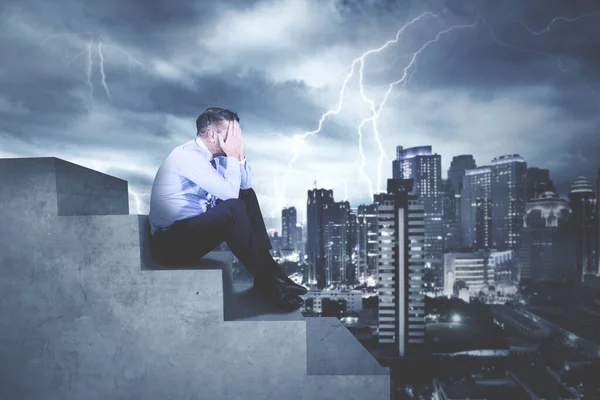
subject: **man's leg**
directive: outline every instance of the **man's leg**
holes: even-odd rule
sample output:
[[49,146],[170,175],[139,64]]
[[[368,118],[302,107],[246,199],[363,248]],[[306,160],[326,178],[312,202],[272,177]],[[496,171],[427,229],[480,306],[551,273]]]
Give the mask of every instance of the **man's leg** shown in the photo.
[[255,191],[251,188],[247,189],[240,189],[239,198],[244,201],[258,245],[259,252],[270,266],[274,268],[277,274],[285,273],[281,267],[272,257],[269,251],[272,247],[264,222],[257,197]]
[[231,199],[221,202],[214,207],[199,215],[175,222],[171,228],[164,232],[158,232],[153,244],[157,247],[157,252],[166,259],[178,263],[187,263],[196,261],[225,241],[233,253],[255,277],[268,278],[270,271],[258,249],[258,243],[244,202],[238,199]]
[[281,265],[274,260],[269,251],[272,247],[266,229],[256,194],[254,190],[252,188],[240,190],[239,198],[243,200],[246,205],[248,213],[257,242],[259,242],[259,251],[265,263],[270,269],[274,275],[282,279],[290,288],[295,294],[304,294],[308,291],[306,288],[293,282],[289,277]]
[[239,198],[245,203],[253,230],[254,231],[261,250],[270,250],[272,247],[268,235],[255,191],[251,188],[247,189],[241,189],[239,193]]

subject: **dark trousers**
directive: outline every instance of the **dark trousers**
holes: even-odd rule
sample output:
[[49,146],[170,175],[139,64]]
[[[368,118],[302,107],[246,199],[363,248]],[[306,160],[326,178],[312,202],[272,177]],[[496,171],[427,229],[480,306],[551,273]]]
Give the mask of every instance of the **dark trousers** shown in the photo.
[[232,252],[255,277],[265,277],[274,273],[277,264],[272,258],[269,251],[272,247],[266,230],[256,194],[252,188],[240,190],[238,199],[218,200],[216,205],[200,215],[176,221],[170,228],[164,231],[156,231],[151,240],[154,254],[161,260],[167,263],[182,264],[197,262],[202,257],[225,241]]

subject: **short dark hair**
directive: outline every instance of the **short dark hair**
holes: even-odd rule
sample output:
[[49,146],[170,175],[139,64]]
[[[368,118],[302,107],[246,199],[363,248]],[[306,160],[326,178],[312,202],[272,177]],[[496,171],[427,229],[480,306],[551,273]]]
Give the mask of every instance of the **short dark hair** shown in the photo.
[[220,125],[224,120],[231,121],[235,121],[239,122],[239,118],[237,114],[233,111],[221,108],[216,107],[212,107],[206,109],[196,120],[197,135],[204,136],[210,128],[216,127]]

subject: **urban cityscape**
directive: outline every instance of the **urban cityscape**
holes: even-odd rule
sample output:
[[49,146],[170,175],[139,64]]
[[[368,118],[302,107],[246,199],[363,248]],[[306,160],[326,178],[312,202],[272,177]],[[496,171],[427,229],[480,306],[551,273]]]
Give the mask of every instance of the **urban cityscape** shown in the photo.
[[501,155],[487,162],[477,163],[474,154],[453,156],[446,178],[442,178],[441,157],[429,146],[406,148],[398,146],[386,192],[374,193],[372,203],[352,206],[348,201],[336,201],[332,190],[315,187],[307,191],[305,223],[301,224],[295,206],[281,209],[281,231],[271,230],[272,253],[293,279],[309,287],[303,312],[307,316],[337,316],[354,335],[383,365],[391,367],[394,398],[451,399],[535,399],[600,398],[600,384],[596,378],[600,368],[600,310],[599,209],[600,167],[594,187],[589,177],[574,176],[569,193],[557,193],[549,170],[531,166],[518,154]]

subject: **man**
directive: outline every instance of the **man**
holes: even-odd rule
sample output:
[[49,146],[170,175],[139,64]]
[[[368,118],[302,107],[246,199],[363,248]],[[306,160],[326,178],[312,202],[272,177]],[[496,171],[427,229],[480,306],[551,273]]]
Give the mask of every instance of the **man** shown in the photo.
[[152,235],[151,246],[155,254],[165,262],[186,263],[196,261],[225,241],[232,252],[244,265],[254,277],[254,286],[270,303],[290,312],[302,306],[304,302],[300,295],[306,293],[306,288],[294,283],[272,257],[269,251],[272,247],[264,223],[256,195],[251,186],[252,180],[250,167],[244,155],[242,135],[237,114],[229,110],[218,108],[208,108],[196,121],[197,137],[177,147],[170,153],[157,172],[153,183],[149,217]]

